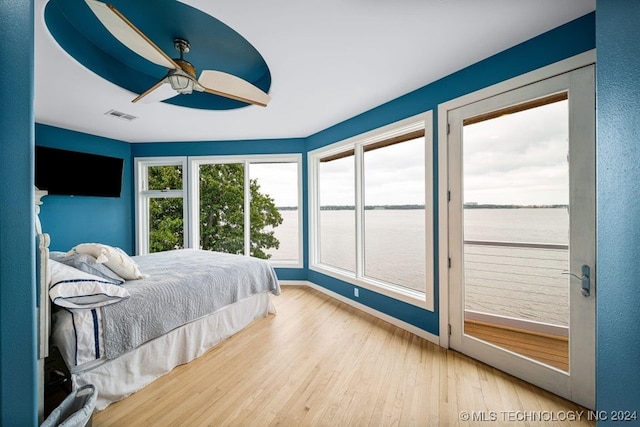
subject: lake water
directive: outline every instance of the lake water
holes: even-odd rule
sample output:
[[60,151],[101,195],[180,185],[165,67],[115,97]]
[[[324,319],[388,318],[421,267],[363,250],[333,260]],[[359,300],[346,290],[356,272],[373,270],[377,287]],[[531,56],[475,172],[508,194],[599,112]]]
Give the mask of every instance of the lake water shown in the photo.
[[[568,250],[548,250],[506,247],[493,247],[465,245],[466,304],[467,309],[561,325],[567,325],[568,302],[567,277],[561,273],[567,269]],[[365,276],[420,290],[425,290],[425,268],[427,256],[424,237],[425,221],[423,210],[387,210],[365,210]],[[542,209],[523,209],[465,209],[465,240],[564,244],[568,244],[568,210],[564,208]],[[355,212],[351,210],[322,210],[320,214],[320,242],[322,263],[350,271],[355,271]],[[295,259],[297,244],[297,211],[281,211],[285,222],[275,230],[282,247],[275,252],[272,259]]]
[[[515,246],[486,246],[475,244],[464,244],[465,309],[491,314],[557,325],[567,327],[569,320],[569,276],[562,274],[568,270],[569,251],[561,245],[569,245],[569,217],[567,208],[553,209],[470,209],[465,211],[465,240],[516,242]],[[521,247],[517,243],[554,244],[561,246],[557,248]]]
[[[465,209],[465,240],[484,240],[541,243],[568,244],[568,212],[566,208],[552,209]],[[396,210],[365,210],[365,225],[367,234],[366,249],[375,253],[385,253],[381,246],[393,247],[398,258],[407,258],[407,264],[419,263],[424,254],[424,233],[425,227],[424,210]],[[321,210],[321,238],[323,262],[353,271],[355,264],[355,213],[351,210]],[[270,251],[273,255],[272,259],[294,259],[297,255],[297,237],[298,211],[280,211],[284,221],[282,225],[276,228],[275,233],[281,244],[280,249]]]
[[531,209],[522,208],[520,209],[465,209],[465,240],[483,240],[540,243],[569,244],[569,214],[567,208],[559,208],[547,209],[543,208]]

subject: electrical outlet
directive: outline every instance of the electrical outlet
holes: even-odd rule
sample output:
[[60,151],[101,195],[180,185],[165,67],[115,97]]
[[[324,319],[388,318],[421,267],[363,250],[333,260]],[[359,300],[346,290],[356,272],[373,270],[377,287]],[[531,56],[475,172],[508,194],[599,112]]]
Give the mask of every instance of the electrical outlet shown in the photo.
[[354,295],[355,297],[359,297],[359,290],[358,288],[354,288]]

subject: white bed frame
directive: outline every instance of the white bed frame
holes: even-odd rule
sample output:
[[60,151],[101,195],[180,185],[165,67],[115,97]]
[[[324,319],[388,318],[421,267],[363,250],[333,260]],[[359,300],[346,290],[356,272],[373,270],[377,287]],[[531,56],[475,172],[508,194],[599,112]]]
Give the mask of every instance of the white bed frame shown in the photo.
[[44,409],[44,387],[45,383],[44,372],[44,362],[49,353],[49,339],[51,328],[51,308],[48,290],[50,280],[48,263],[50,238],[48,234],[42,232],[42,228],[39,218],[41,199],[48,194],[46,191],[39,190],[36,186],[35,191],[35,220],[36,242],[38,248],[36,256],[37,265],[36,268],[36,276],[38,283],[39,297],[37,311],[38,333],[38,410],[39,423],[43,421]]

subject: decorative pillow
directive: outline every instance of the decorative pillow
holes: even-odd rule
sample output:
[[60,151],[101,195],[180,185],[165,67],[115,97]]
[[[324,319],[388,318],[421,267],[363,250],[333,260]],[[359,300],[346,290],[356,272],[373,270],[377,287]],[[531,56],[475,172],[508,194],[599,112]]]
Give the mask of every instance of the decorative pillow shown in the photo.
[[68,256],[66,253],[53,251],[50,254],[50,258],[56,261],[93,275],[101,277],[106,280],[119,285],[126,281],[103,264],[97,262],[96,258],[88,254],[74,253]]
[[107,245],[94,243],[84,243],[76,246],[67,253],[68,256],[74,253],[88,254],[96,258],[96,261],[105,265],[115,273],[126,280],[134,280],[149,277],[141,273],[138,267],[135,263],[124,251],[119,248],[115,248]]
[[126,288],[106,281],[100,277],[89,274],[54,260],[50,260],[51,283],[49,289],[49,295],[51,300],[57,305],[68,308],[90,309],[116,303],[131,296]]

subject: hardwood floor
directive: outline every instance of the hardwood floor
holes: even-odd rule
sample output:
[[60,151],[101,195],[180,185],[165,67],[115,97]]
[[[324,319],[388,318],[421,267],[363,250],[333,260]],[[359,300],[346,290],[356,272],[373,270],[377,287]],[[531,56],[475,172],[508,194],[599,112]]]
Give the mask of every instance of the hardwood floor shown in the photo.
[[[282,295],[275,298],[278,314],[261,319],[209,351],[192,363],[181,366],[140,391],[94,415],[93,426],[322,426],[355,426],[542,425],[595,425],[587,420],[586,410],[580,422],[535,422],[530,419],[540,416],[557,420],[585,410],[572,403],[455,352],[444,349],[307,287],[284,287]],[[476,420],[465,421],[465,413],[471,413]]]

